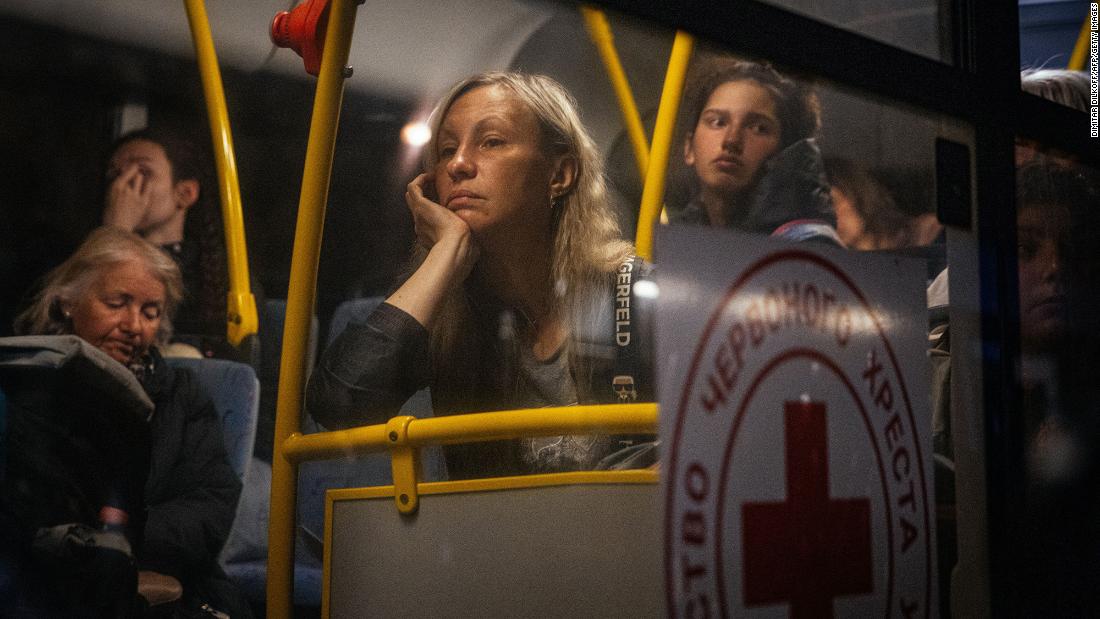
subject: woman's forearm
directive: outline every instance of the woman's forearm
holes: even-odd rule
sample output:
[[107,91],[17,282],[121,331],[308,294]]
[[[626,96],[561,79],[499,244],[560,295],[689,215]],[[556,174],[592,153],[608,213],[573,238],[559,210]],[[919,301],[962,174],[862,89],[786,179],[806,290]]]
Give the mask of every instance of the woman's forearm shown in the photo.
[[465,234],[442,239],[433,246],[422,264],[403,285],[388,298],[386,302],[406,312],[426,328],[430,330],[441,306],[448,293],[466,279],[476,258],[476,251],[470,234]]

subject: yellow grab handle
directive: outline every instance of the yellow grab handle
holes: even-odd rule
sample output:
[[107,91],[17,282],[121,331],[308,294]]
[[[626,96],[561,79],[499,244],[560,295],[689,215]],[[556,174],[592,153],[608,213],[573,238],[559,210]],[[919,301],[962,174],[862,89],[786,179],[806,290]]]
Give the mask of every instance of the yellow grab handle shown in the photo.
[[1086,15],[1070,58],[1067,64],[1067,69],[1077,71],[1085,70],[1086,58],[1090,43],[1091,21],[1091,13]]
[[649,148],[641,118],[626,75],[616,50],[610,26],[605,14],[600,10],[587,6],[581,6],[581,12],[591,39],[598,50],[619,103],[625,127],[633,149],[640,179],[645,178],[649,160]]
[[665,189],[665,182],[670,150],[685,79],[694,41],[691,35],[678,30],[674,40],[655,125],[653,143],[643,191],[635,244],[638,255],[649,261],[653,260],[653,234],[655,225],[662,212],[662,201]]
[[258,329],[258,318],[255,300],[250,288],[248,261],[237,169],[222,82],[204,0],[184,0],[193,39],[204,92],[212,138],[223,216],[228,263],[229,287],[227,298],[227,340],[235,346],[239,346],[247,336],[255,334]]
[[293,565],[295,533],[297,466],[284,457],[283,447],[286,440],[298,432],[305,381],[305,365],[309,333],[316,295],[316,281],[324,219],[345,77],[357,7],[356,0],[333,0],[330,9],[309,134],[296,227],[289,284],[274,435],[267,580],[267,614],[274,619],[289,619],[292,615]]

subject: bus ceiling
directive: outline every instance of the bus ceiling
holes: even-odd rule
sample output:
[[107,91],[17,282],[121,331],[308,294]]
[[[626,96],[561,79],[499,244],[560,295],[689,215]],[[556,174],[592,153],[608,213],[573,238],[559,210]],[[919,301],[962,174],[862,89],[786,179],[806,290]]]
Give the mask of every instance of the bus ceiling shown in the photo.
[[[416,0],[405,2],[370,2],[360,8],[349,62],[359,68],[347,88],[387,96],[426,100],[438,96],[455,78],[490,67],[506,68],[531,36],[561,8],[548,4],[515,3],[510,0],[478,0],[444,4]],[[0,5],[0,14],[43,24],[113,42],[182,57],[193,56],[192,41],[183,2],[160,2],[153,11],[146,0],[63,0],[49,3],[38,0],[7,0]],[[274,47],[269,34],[273,14],[293,7],[299,2],[243,0],[238,2],[207,2],[207,11],[221,64],[246,72],[267,71],[308,79],[299,57],[289,50],[272,53]],[[447,53],[424,53],[427,46]]]

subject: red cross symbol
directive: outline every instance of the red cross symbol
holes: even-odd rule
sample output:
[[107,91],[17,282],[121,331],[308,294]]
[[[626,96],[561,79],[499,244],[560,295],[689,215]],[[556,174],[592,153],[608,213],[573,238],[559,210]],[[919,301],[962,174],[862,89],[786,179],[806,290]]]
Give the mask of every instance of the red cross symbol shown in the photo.
[[872,571],[870,501],[866,498],[829,499],[826,406],[819,402],[806,403],[795,401],[785,403],[786,468],[787,502],[746,503],[743,507],[744,595],[746,606],[765,605],[789,602],[791,618],[833,616],[832,599],[840,595],[872,593]]

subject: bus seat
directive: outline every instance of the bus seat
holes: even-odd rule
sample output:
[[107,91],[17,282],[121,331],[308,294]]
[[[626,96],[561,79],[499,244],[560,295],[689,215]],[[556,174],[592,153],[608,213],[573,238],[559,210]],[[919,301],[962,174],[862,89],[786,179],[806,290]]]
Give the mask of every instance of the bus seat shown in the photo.
[[[294,606],[304,608],[317,608],[321,606],[322,562],[322,539],[324,528],[324,497],[327,489],[373,485],[388,484],[391,477],[388,456],[380,454],[350,460],[319,461],[303,463],[299,468],[297,504],[298,522],[294,558]],[[264,603],[266,592],[266,569],[270,507],[271,471],[270,464],[258,458],[253,458],[247,472],[233,529],[220,557],[222,566],[229,578],[235,582],[248,599],[257,604]],[[442,474],[442,457],[426,455],[425,478],[438,480]]]
[[[269,462],[272,456],[275,417],[278,394],[278,386],[287,303],[286,299],[266,299],[260,312],[260,360],[258,374],[260,385],[260,412],[256,434],[255,455]],[[318,345],[319,321],[314,315],[311,319],[310,333],[307,342],[306,376],[310,372],[315,359]]]
[[[294,560],[294,606],[304,608],[317,608],[321,606],[322,562],[322,539],[324,528],[324,497],[327,489],[388,484],[391,478],[388,456],[380,454],[349,460],[304,462],[299,469],[297,503],[297,529]],[[247,472],[234,526],[220,558],[225,572],[252,602],[263,603],[266,593],[266,569],[270,508],[271,464],[254,457]],[[433,458],[429,455],[426,459],[425,476],[430,479],[441,478],[442,458],[438,455]]]
[[[258,458],[254,458],[247,472],[234,526],[220,557],[224,571],[250,601],[256,604],[263,604],[266,594],[266,571],[268,540],[268,525],[270,510],[271,468],[270,464]],[[296,543],[294,566],[294,606],[305,608],[319,608],[321,601],[322,566],[319,549],[315,548],[309,536],[300,530]],[[303,502],[300,496],[299,505]]]
[[255,437],[259,403],[259,382],[252,367],[242,363],[218,359],[171,358],[166,360],[171,367],[187,369],[194,373],[203,389],[211,398],[222,420],[223,437],[230,464],[243,482],[251,458]]
[[[346,459],[306,462],[300,465],[298,478],[297,509],[298,530],[295,547],[293,604],[299,608],[317,608],[321,603],[322,562],[321,541],[324,529],[324,499],[326,491],[332,488],[372,486],[392,483],[389,457],[385,453]],[[267,532],[270,510],[271,464],[254,457],[247,474],[234,528],[221,557],[223,567],[228,575],[252,602],[261,603],[265,600],[267,545]],[[351,321],[365,319],[383,299],[355,299],[340,305],[333,317],[330,341]],[[281,345],[285,300],[269,300],[265,305],[267,320],[260,332],[271,331],[278,320],[278,334],[267,333],[262,344],[265,357]],[[441,450],[435,448],[423,450],[423,478],[431,480],[443,479],[444,468]],[[303,434],[323,431],[322,427],[306,416],[301,427]],[[430,405],[426,392],[421,397],[429,404],[422,416],[431,416]],[[271,367],[279,362],[276,354],[273,362],[264,362],[263,367]],[[261,384],[266,396],[268,385]]]
[[[633,483],[616,482],[607,472],[558,474],[421,485],[417,513],[406,517],[396,510],[391,488],[356,489],[333,493],[331,538],[326,539],[330,557],[328,605],[330,616],[417,617],[500,616],[641,617],[665,614],[661,544],[660,498],[655,474],[639,484],[639,471],[620,472]],[[556,477],[551,486],[538,483]]]
[[[287,308],[287,299],[268,299],[264,301],[260,317],[261,352],[260,373],[261,384],[267,376],[273,378],[273,384],[277,384]],[[306,367],[307,371],[313,367],[318,347],[319,322],[317,316],[311,318],[310,332],[307,344],[307,356]]]
[[[293,604],[298,607],[319,607],[321,603],[322,563],[321,539],[324,529],[324,498],[328,489],[392,484],[389,457],[384,453],[345,459],[305,462],[299,466],[297,500],[297,516],[298,530],[295,549]],[[270,465],[255,458],[250,468],[233,533],[222,556],[225,571],[252,601],[264,601],[266,581],[267,531],[270,503]],[[326,344],[331,342],[351,322],[364,319],[384,300],[380,297],[354,299],[344,302],[334,312]],[[438,481],[445,476],[441,449],[424,449],[422,454],[423,478]],[[420,403],[415,412],[402,412],[425,417],[431,415],[430,400],[427,391],[419,392]],[[301,431],[308,434],[323,431],[322,427],[307,416],[302,422]],[[285,313],[285,301],[279,301],[281,313]],[[264,351],[273,348],[264,341]]]
[[[267,500],[260,511],[253,496],[267,496],[270,491],[270,465],[253,457],[260,400],[260,384],[252,367],[245,364],[217,359],[172,358],[167,361],[171,367],[188,369],[194,373],[203,389],[211,397],[223,423],[223,438],[230,463],[242,482],[242,490],[232,528],[221,557],[227,574],[236,581],[239,575],[228,568],[225,561],[241,561],[240,557],[249,556],[248,546],[255,544],[251,540],[259,535],[263,536],[263,548],[266,553]],[[260,483],[264,484],[262,488],[255,486]],[[262,526],[262,530],[256,531],[257,526]],[[265,478],[264,467],[268,467]]]

